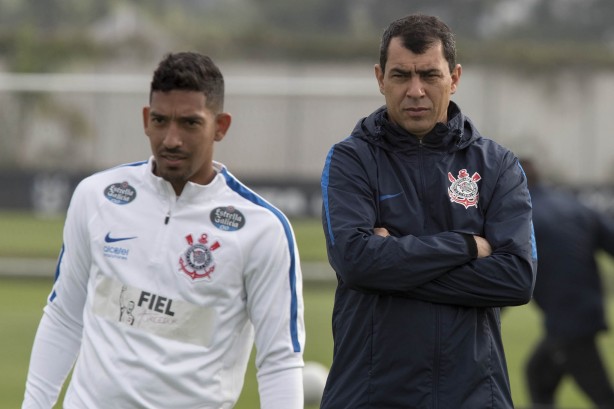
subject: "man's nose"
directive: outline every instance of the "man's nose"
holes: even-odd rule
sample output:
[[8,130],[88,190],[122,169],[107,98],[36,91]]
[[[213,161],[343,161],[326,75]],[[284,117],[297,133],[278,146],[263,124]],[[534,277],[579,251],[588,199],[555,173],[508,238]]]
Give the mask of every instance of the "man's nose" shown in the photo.
[[179,127],[173,122],[171,122],[168,127],[163,141],[164,146],[168,148],[175,148],[181,146],[182,144]]
[[410,98],[420,98],[425,96],[423,83],[419,76],[415,76],[408,80],[408,86],[406,94]]

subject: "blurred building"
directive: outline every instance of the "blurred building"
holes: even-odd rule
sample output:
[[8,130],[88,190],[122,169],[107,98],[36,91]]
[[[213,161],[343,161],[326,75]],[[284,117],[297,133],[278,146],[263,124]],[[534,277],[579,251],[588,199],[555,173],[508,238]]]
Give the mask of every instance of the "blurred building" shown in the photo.
[[[373,74],[373,64],[332,65],[328,64],[281,64],[231,63],[219,62],[226,79],[227,96],[225,109],[233,114],[233,123],[226,137],[217,147],[216,157],[240,178],[271,184],[318,185],[320,173],[327,153],[332,144],[348,136],[357,120],[384,103]],[[45,175],[46,184],[53,182],[54,190],[65,189],[58,180],[58,172],[81,176],[118,164],[147,159],[150,154],[148,142],[143,130],[141,110],[148,101],[150,73],[136,75],[0,74],[0,98],[3,129],[0,139],[0,167],[6,175],[7,170]],[[611,104],[614,93],[614,72],[560,70],[556,72],[531,75],[516,71],[464,66],[460,87],[453,98],[476,124],[483,135],[496,140],[522,156],[538,156],[549,178],[573,186],[614,186],[614,127],[611,120]],[[0,195],[0,207],[7,203],[10,193],[5,191]],[[295,203],[297,208],[316,205]],[[39,176],[36,190],[41,192]]]

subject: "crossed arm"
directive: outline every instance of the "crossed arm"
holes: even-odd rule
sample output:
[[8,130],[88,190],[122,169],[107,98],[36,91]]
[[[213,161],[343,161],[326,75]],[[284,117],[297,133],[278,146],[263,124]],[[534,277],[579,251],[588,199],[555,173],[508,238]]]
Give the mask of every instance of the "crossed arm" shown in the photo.
[[[486,239],[480,236],[474,235],[473,237],[475,241],[477,246],[478,252],[477,258],[481,258],[489,256],[492,254],[492,249],[490,245]],[[382,227],[375,227],[374,230],[374,234],[378,235],[382,237],[387,237],[391,235],[386,228]]]

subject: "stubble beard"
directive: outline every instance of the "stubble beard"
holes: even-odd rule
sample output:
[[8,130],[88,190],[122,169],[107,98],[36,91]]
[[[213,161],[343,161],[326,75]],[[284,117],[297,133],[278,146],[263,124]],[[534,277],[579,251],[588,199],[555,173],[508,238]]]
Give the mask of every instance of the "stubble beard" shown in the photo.
[[177,168],[165,168],[161,167],[158,163],[156,163],[155,170],[155,174],[170,183],[175,187],[181,186],[182,188],[189,180],[189,175],[187,171],[183,169]]

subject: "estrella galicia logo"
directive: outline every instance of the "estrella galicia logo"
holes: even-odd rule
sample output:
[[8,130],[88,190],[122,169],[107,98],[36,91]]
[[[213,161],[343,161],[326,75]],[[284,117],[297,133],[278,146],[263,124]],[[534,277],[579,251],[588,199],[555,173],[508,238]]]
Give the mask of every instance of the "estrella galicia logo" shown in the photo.
[[210,214],[210,219],[214,226],[221,230],[228,231],[235,231],[240,229],[244,226],[245,222],[245,218],[243,214],[238,210],[232,206],[228,206],[224,207],[218,207],[212,210]]
[[136,197],[136,190],[126,181],[112,184],[105,188],[104,194],[107,199],[113,203],[121,205],[127,204],[133,201]]

